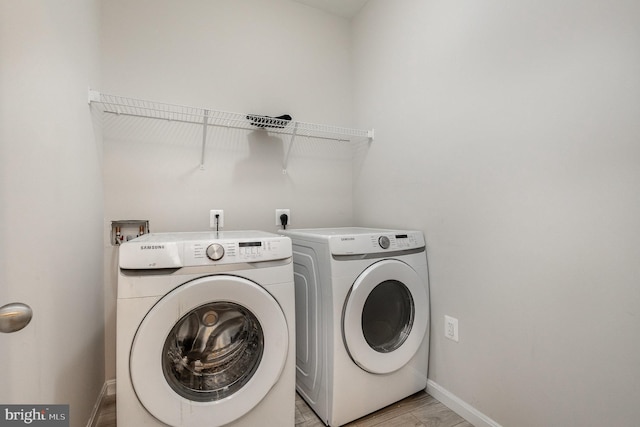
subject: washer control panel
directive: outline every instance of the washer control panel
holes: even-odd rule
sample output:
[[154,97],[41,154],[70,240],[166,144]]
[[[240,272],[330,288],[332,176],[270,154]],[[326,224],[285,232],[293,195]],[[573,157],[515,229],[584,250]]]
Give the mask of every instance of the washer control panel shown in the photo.
[[194,266],[200,265],[223,264],[250,262],[257,262],[273,260],[285,258],[292,255],[289,248],[291,242],[287,242],[288,238],[271,238],[267,239],[246,240],[238,241],[224,241],[220,240],[215,242],[207,241],[186,242],[184,246],[184,252],[183,254],[185,265]]
[[168,233],[148,234],[140,238],[132,240],[120,246],[120,268],[127,269],[148,269],[175,268],[195,266],[220,265],[238,263],[251,263],[284,259],[292,256],[291,240],[287,237],[264,232],[225,232],[223,233]]

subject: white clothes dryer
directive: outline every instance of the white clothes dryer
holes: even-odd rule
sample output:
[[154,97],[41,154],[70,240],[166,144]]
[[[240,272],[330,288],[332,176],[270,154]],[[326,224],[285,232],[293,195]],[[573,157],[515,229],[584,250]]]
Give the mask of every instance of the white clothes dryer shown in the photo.
[[297,363],[296,386],[298,391],[326,425],[339,426],[371,413],[426,388],[428,364],[430,311],[429,302],[427,258],[423,233],[418,231],[385,230],[361,228],[280,230],[293,241],[294,278],[296,291]]
[[116,402],[118,427],[166,426],[179,427],[244,427],[260,425],[291,426],[295,425],[295,314],[291,240],[286,237],[258,231],[209,233],[166,233],[148,234],[123,244],[119,249],[117,316]]

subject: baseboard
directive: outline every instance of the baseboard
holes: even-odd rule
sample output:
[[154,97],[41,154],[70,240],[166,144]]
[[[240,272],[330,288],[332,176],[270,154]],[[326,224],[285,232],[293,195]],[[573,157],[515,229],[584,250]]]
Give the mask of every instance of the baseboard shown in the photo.
[[476,427],[500,427],[502,426],[478,410],[444,388],[438,384],[431,380],[427,380],[427,385],[426,392],[432,396]]
[[101,408],[103,404],[105,397],[112,395],[116,393],[116,380],[114,379],[105,382],[97,399],[93,409],[90,417],[87,423],[87,427],[96,427]]
[[116,379],[110,379],[112,380],[108,380],[105,384],[106,388],[106,395],[109,396],[114,395],[116,392]]

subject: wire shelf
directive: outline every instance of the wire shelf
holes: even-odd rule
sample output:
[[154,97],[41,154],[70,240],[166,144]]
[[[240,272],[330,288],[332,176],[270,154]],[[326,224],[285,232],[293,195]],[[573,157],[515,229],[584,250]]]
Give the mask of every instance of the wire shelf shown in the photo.
[[213,126],[247,130],[263,130],[270,133],[286,135],[290,135],[291,139],[283,165],[283,172],[286,172],[290,152],[296,137],[304,137],[346,142],[367,141],[373,141],[374,131],[348,128],[336,126],[309,123],[291,120],[290,116],[272,117],[254,114],[244,114],[220,111],[212,109],[171,104],[101,93],[93,90],[89,90],[89,104],[95,103],[100,104],[104,113],[128,116],[139,117],[194,124],[203,126],[203,146],[201,167],[204,167],[204,150],[207,128]]

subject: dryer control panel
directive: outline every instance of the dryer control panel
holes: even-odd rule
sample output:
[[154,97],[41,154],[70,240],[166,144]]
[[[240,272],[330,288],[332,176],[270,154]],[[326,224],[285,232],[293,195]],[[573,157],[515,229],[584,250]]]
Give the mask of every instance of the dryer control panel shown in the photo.
[[127,242],[120,246],[119,266],[123,269],[149,269],[178,268],[192,266],[222,265],[238,263],[253,263],[283,259],[292,256],[291,240],[287,237],[259,231],[251,232],[225,232],[216,233],[152,233]]
[[381,230],[377,232],[364,232],[349,234],[330,236],[329,241],[332,255],[353,255],[394,252],[411,250],[425,247],[425,240],[422,232],[418,231],[405,231]]
[[298,241],[316,242],[329,245],[331,255],[357,255],[380,254],[397,253],[405,251],[414,251],[426,248],[424,234],[417,230],[400,230],[354,227],[302,229],[281,230],[282,234],[289,236]]

